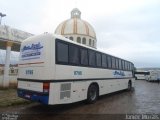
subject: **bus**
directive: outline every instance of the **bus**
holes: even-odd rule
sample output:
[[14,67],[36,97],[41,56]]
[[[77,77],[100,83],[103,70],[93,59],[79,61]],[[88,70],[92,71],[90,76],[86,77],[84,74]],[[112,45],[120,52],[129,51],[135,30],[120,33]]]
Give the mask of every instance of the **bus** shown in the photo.
[[18,83],[17,92],[18,96],[25,99],[39,102],[43,104],[51,105],[62,104],[67,104],[85,100],[89,103],[93,103],[97,100],[99,96],[118,91],[122,90],[127,89],[131,90],[134,86],[135,81],[133,72],[134,64],[126,60],[101,52],[94,48],[89,47],[75,42],[59,35],[52,34],[48,33],[43,34],[39,35],[28,38],[22,42],[20,50],[19,67]]
[[149,81],[160,81],[160,70],[149,70],[148,72],[150,73],[146,76],[146,80]]
[[147,71],[136,71],[135,74],[135,79],[138,80],[146,80],[148,76],[150,73]]

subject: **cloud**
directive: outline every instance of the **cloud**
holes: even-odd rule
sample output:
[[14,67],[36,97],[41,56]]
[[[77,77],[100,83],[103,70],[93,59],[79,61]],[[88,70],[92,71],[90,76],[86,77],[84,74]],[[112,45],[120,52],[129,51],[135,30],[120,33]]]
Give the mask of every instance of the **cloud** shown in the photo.
[[128,59],[134,62],[137,67],[145,66],[146,67],[160,67],[160,59],[159,55],[160,51],[159,47],[160,45],[159,37],[160,25],[160,13],[159,15],[160,7],[160,0],[100,0],[102,1],[94,0],[83,0],[79,1],[73,0],[59,0],[55,1],[51,0],[13,0],[15,1],[7,0],[0,0],[0,12],[8,14],[3,18],[2,23],[18,29],[19,29],[35,34],[39,34],[45,32],[49,32],[53,33],[58,25],[63,21],[70,18],[70,13],[72,9],[76,7],[79,8],[82,13],[82,18],[90,23],[94,28],[96,32],[97,36],[98,45],[98,49],[122,58]]
[[160,2],[156,3],[152,3],[141,6],[134,10],[132,9],[128,9],[128,11],[111,15],[107,17],[103,17],[99,18],[98,19],[96,26],[97,35],[98,41],[98,49],[102,49],[101,50],[113,55],[133,61],[135,63],[136,67],[160,67],[160,59],[159,55],[160,51],[159,47],[160,45],[159,37],[160,25],[159,20],[160,22],[160,13],[159,15],[160,7],[159,9]]

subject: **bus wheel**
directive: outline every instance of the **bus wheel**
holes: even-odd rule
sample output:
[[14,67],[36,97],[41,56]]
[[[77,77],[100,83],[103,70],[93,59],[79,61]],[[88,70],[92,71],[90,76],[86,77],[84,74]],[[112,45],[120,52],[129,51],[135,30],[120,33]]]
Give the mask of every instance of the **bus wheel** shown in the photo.
[[132,89],[132,82],[130,80],[128,83],[128,90],[131,91]]
[[91,84],[88,89],[87,98],[87,103],[92,103],[96,102],[96,101],[98,97],[98,89],[97,85],[93,84]]

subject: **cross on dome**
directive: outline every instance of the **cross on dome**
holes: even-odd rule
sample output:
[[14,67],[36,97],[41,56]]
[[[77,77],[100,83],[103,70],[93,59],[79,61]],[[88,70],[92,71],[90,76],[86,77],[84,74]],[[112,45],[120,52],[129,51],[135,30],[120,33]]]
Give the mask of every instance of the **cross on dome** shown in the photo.
[[75,8],[71,11],[71,18],[81,18],[81,13],[79,9]]

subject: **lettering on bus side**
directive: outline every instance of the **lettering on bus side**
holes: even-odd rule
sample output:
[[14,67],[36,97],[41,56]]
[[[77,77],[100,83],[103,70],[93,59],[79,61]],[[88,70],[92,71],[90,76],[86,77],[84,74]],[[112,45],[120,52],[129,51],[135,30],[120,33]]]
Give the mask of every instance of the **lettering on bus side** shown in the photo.
[[82,75],[82,71],[74,71],[74,75]]
[[39,42],[34,44],[28,45],[26,45],[22,47],[21,52],[21,59],[23,60],[38,59],[39,59],[42,53],[42,49],[43,47],[41,43]]
[[113,75],[116,77],[122,77],[126,76],[124,72],[125,71],[117,71],[117,70],[113,72]]
[[26,51],[27,50],[36,50],[44,48],[43,47],[39,41],[37,44],[33,44],[31,45],[25,46],[22,48],[22,52]]

